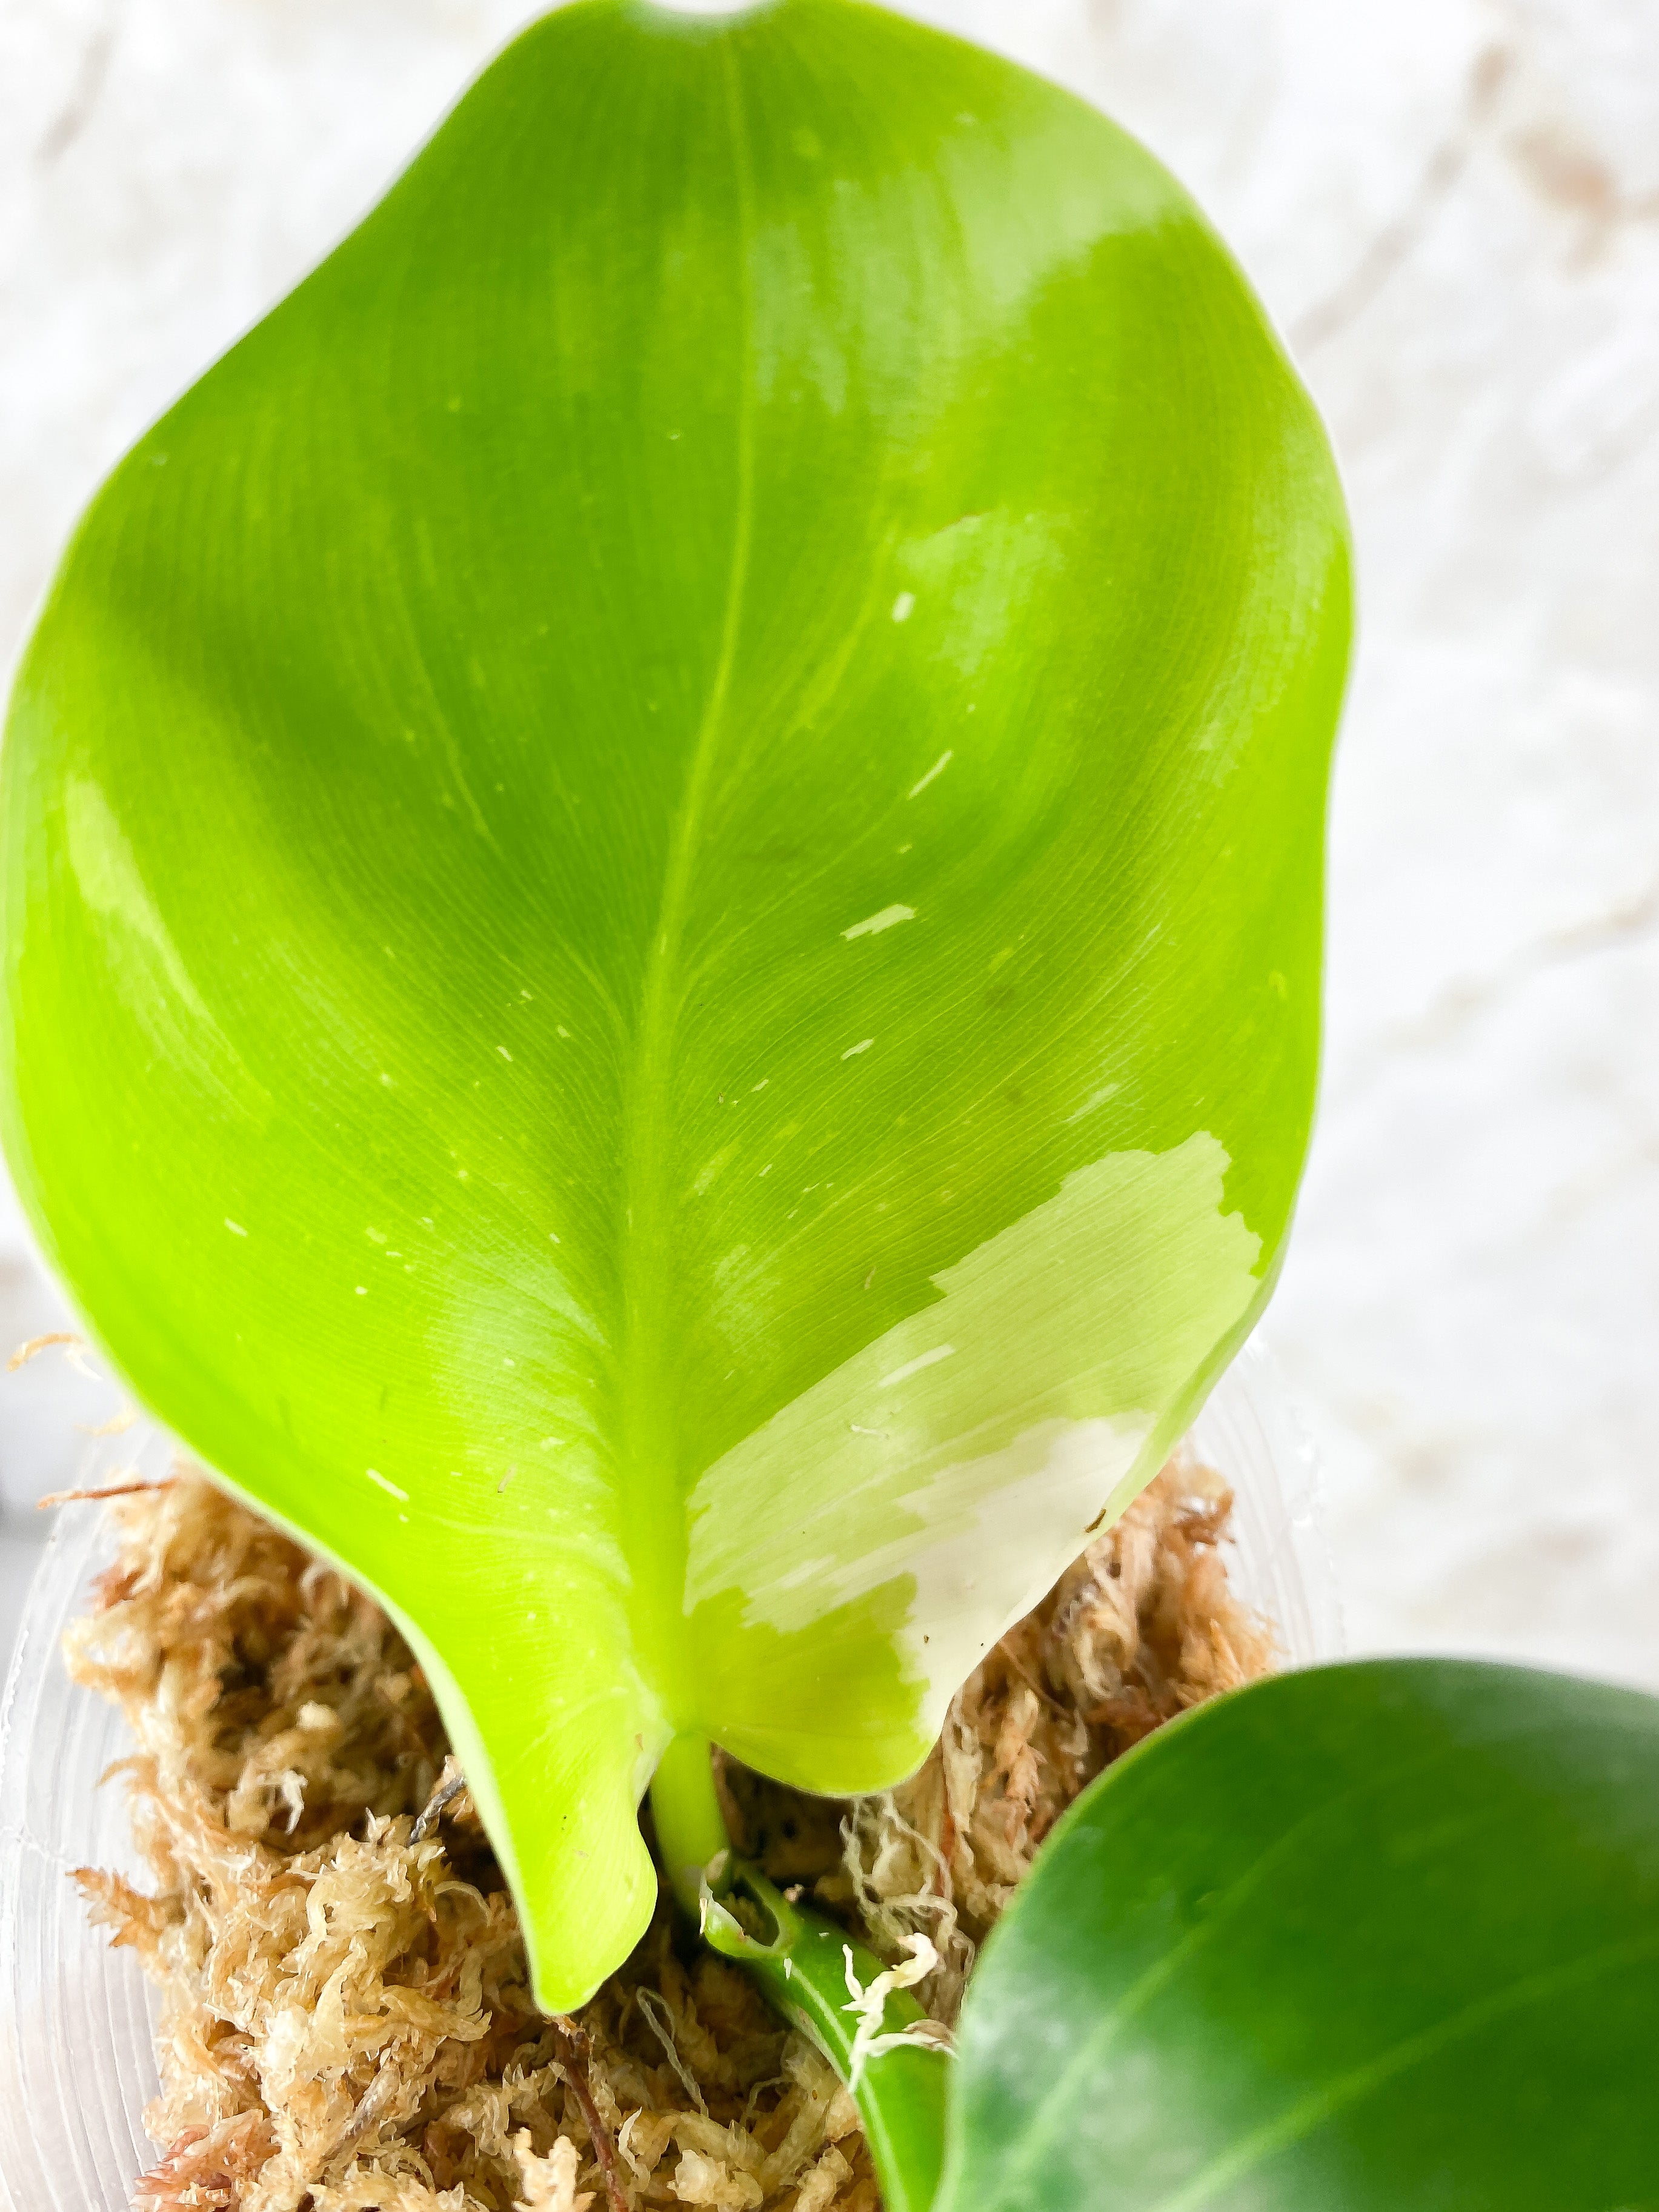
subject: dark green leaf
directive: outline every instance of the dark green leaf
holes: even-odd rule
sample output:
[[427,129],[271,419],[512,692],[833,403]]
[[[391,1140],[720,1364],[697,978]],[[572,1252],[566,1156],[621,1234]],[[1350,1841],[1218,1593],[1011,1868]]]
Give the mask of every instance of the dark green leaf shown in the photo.
[[1659,2204],[1659,1699],[1571,1679],[1466,1662],[1401,1660],[1291,1674],[1221,1699],[1170,1727],[1100,1779],[1054,1832],[981,1959],[963,2011],[943,2212],[1634,2212]]

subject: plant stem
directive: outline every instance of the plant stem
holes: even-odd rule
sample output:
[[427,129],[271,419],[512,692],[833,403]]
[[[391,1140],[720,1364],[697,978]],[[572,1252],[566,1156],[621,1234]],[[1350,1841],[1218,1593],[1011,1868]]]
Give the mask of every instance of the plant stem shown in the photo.
[[[739,1862],[730,1876],[730,1891],[743,1891],[770,1917],[775,1932],[769,1942],[753,1937],[720,1900],[705,1893],[702,1932],[712,1948],[743,1965],[780,2014],[807,2034],[830,2060],[844,2081],[851,2081],[857,2021],[849,2002],[849,1973],[866,1990],[882,1970],[880,1961],[826,1916],[793,1905],[754,1868]],[[885,2212],[930,2212],[938,2190],[943,2160],[948,2053],[938,2046],[909,2040],[866,2057],[853,2087]],[[882,2033],[896,2035],[926,2020],[923,2008],[902,1990],[885,1999]]]
[[706,1872],[715,1859],[730,1852],[731,1844],[714,1783],[710,1742],[701,1735],[681,1735],[674,1737],[663,1754],[649,1790],[660,1861],[680,1905],[695,1920],[699,1917]]
[[[881,2192],[884,2212],[928,2212],[936,2195],[943,2158],[947,2053],[918,2041],[866,2056],[854,2081],[857,2014],[851,2002],[848,1973],[866,1990],[882,1971],[881,1961],[829,1917],[792,1904],[756,1868],[734,1859],[714,1784],[710,1744],[699,1735],[675,1737],[659,1762],[650,1792],[659,1856],[678,1902],[696,1919],[711,1948],[743,1965],[779,2014],[809,2036],[853,2090]],[[921,2006],[902,1990],[886,1997],[880,2032],[891,2036],[913,2029],[927,2017]],[[752,1935],[720,1897],[746,1896],[771,1922],[771,1940]]]

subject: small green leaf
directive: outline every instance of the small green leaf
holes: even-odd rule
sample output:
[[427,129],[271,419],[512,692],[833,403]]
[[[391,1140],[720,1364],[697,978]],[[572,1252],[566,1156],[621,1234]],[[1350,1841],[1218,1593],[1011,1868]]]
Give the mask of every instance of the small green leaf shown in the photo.
[[230,1480],[373,1586],[421,1651],[525,1914],[544,2002],[574,2003],[629,1949],[655,1896],[635,1806],[669,1741],[704,1735],[788,1781],[834,1792],[889,1784],[920,1761],[962,1676],[1154,1467],[1256,1313],[1282,1242],[1307,1133],[1316,1046],[1322,809],[1348,631],[1344,518],[1320,426],[1245,285],[1187,198],[1143,151],[1080,103],[990,56],[848,0],[793,0],[720,22],[587,0],[532,28],[483,78],[362,228],[163,419],[116,472],[80,528],[19,678],[4,763],[6,1141],[36,1225],[100,1337],[140,1395]]
[[1215,1702],[1162,1732],[1097,1782],[1055,1830],[981,1958],[963,2009],[939,2212],[1063,2212],[1108,2205],[1149,2212],[1607,2212],[1653,2206],[1659,2169],[1659,1699],[1600,1684],[1471,1662],[1405,1660],[1289,1674]]

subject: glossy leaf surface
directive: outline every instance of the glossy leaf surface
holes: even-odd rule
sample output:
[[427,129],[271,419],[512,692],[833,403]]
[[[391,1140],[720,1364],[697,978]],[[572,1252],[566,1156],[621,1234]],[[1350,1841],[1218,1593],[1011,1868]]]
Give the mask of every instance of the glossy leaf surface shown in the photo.
[[1284,1233],[1305,1140],[1316,1054],[1322,804],[1348,621],[1341,506],[1317,422],[1236,270],[1176,185],[1101,117],[1005,63],[870,9],[805,0],[714,23],[586,0],[531,29],[483,78],[360,230],[171,411],[111,478],[72,546],[18,683],[4,765],[9,1150],[46,1246],[120,1369],[210,1464],[381,1593],[421,1650],[526,1916],[544,2000],[569,2004],[628,1950],[654,1894],[634,1807],[665,1743],[700,1733],[793,1782],[833,1791],[888,1784],[918,1763],[961,1676],[1157,1462],[1257,1310]]
[[1289,1674],[1216,1702],[1158,1734],[1092,1787],[1050,1838],[979,1964],[963,2013],[939,2212],[1059,2212],[1109,2205],[1152,2212],[1598,2212],[1654,2204],[1659,2139],[1653,2055],[1659,2036],[1659,1698],[1581,1680],[1467,1662],[1408,1660]]

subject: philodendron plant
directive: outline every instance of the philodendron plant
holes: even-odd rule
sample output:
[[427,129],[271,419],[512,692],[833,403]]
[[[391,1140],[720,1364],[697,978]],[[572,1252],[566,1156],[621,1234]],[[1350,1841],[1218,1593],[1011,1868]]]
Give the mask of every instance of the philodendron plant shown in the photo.
[[[1571,2206],[1653,2202],[1659,2118],[1630,2119],[1635,2022],[1655,2023],[1654,1708],[1623,1694],[1458,1668],[1340,1669],[1264,1686],[1182,1722],[1102,1779],[1056,1834],[974,1978],[956,2062],[919,2041],[902,1993],[871,2014],[877,1963],[729,1859],[708,1747],[811,1791],[869,1791],[914,1770],[970,1668],[1157,1468],[1257,1315],[1279,1256],[1308,1132],[1316,1062],[1323,793],[1349,627],[1345,521],[1319,422],[1248,288],[1190,202],[1146,152],[1080,102],[989,56],[851,0],[792,0],[715,21],[580,0],[513,45],[356,232],[162,419],[100,493],[68,554],[18,680],[4,757],[6,1139],[38,1231],[106,1351],[141,1397],[245,1496],[375,1590],[421,1656],[520,1907],[542,2003],[570,2008],[629,1953],[658,1894],[636,1811],[649,1789],[662,1863],[689,1908],[854,2075],[888,2208]],[[1549,2164],[1530,2118],[1547,2093],[1571,2154]],[[1534,2081],[1540,2008],[1571,2045]]]

